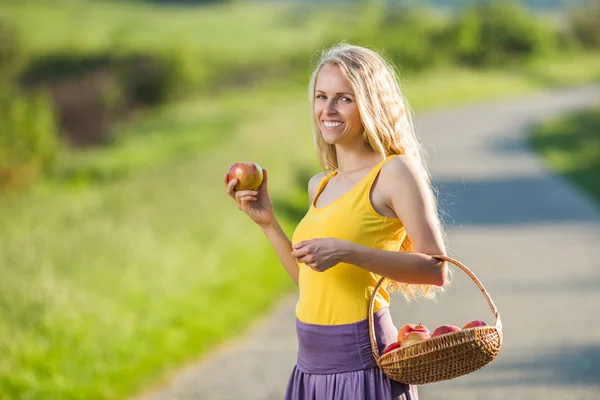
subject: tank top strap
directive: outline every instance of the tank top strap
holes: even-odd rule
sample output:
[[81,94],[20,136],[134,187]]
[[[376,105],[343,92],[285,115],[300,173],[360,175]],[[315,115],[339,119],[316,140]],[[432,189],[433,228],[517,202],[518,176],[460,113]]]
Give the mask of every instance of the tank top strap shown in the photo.
[[334,171],[331,172],[327,173],[326,172],[324,177],[322,178],[316,191],[314,197],[312,201],[312,206],[314,206],[317,200],[321,193],[324,189],[329,180],[337,173]]
[[[394,154],[386,157],[386,159],[382,160],[371,169],[350,191],[354,194],[352,202],[355,203],[366,197],[366,201],[370,201],[369,196],[372,185],[383,166],[391,159],[398,155]],[[322,178],[312,202],[312,206],[315,206],[316,201],[331,178],[338,173],[336,171],[331,171]],[[344,198],[345,196],[340,197]]]
[[358,188],[360,193],[359,197],[364,198],[366,195],[366,199],[369,200],[369,197],[372,186],[376,178],[383,167],[389,160],[397,156],[398,155],[394,154],[388,156],[372,168],[359,184],[360,187]]

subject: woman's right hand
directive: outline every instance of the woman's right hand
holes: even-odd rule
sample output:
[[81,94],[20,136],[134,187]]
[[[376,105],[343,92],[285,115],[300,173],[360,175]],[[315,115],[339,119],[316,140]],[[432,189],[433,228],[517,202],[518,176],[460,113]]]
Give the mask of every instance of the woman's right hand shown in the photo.
[[240,210],[244,212],[256,223],[261,226],[267,226],[275,221],[275,217],[270,197],[268,193],[267,184],[268,179],[267,174],[267,170],[263,168],[263,180],[259,188],[255,191],[251,190],[236,191],[234,188],[239,181],[235,178],[228,182],[226,173],[224,179],[227,193],[235,200]]

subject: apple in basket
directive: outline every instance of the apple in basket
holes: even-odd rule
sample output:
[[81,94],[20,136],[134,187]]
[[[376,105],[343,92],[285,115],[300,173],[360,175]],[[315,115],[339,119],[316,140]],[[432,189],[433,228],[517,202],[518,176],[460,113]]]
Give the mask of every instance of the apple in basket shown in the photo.
[[453,325],[443,325],[436,328],[431,335],[431,337],[435,337],[450,333],[457,332],[461,330],[462,329],[458,327]]
[[477,327],[480,327],[487,326],[486,322],[485,322],[481,320],[474,320],[466,323],[462,328],[463,330],[466,329]]
[[385,348],[384,352],[381,354],[385,354],[391,351],[401,347],[401,343],[399,342],[394,342]]
[[430,332],[429,329],[420,323],[418,324],[406,324],[402,326],[398,332],[397,340],[401,342],[406,335],[411,332],[420,332],[425,333],[429,335]]
[[420,331],[413,331],[406,334],[401,342],[401,347],[403,348],[422,341],[430,338],[430,337],[429,333]]
[[235,187],[235,190],[257,190],[263,181],[263,169],[257,164],[249,162],[235,162],[230,167],[227,176],[228,182],[235,178],[238,182]]

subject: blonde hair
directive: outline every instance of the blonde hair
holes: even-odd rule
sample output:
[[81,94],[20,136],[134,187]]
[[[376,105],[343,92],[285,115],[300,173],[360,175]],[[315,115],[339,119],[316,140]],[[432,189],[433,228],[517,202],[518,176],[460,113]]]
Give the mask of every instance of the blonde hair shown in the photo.
[[[354,92],[364,130],[363,141],[385,158],[394,154],[411,156],[427,184],[430,197],[435,209],[435,200],[431,187],[430,176],[425,163],[421,146],[417,138],[412,119],[412,113],[401,91],[398,77],[392,65],[376,52],[367,48],[341,43],[324,50],[311,76],[309,87],[309,98],[313,109],[315,98],[315,87],[317,75],[324,65],[331,64],[338,66],[349,82]],[[338,168],[335,145],[326,143],[322,136],[318,124],[313,116],[313,135],[319,161],[326,174]],[[388,291],[399,291],[409,300],[417,295],[432,299],[440,288],[432,285],[420,285],[392,282],[388,286]],[[408,235],[401,246],[400,251],[410,252],[415,251]],[[439,217],[436,215],[439,224]]]

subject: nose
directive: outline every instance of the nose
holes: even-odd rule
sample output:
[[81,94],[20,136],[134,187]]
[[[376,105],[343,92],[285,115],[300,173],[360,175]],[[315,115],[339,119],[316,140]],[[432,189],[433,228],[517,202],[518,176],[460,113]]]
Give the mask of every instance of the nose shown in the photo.
[[335,99],[332,99],[328,100],[326,105],[325,110],[327,114],[335,114],[337,111],[335,107],[336,106]]

